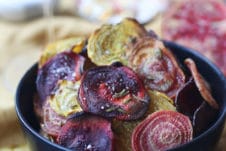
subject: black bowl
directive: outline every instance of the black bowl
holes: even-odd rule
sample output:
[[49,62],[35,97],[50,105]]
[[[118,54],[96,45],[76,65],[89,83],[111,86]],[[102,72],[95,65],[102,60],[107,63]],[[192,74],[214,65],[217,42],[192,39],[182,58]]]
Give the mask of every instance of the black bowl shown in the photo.
[[[200,72],[210,84],[212,90],[212,94],[219,104],[220,110],[216,121],[212,124],[210,128],[200,135],[189,142],[171,150],[178,151],[193,151],[191,150],[202,151],[213,150],[213,148],[217,143],[223,130],[225,121],[226,113],[226,80],[224,76],[215,65],[214,65],[204,57],[198,53],[190,49],[181,46],[171,42],[164,41],[165,46],[169,48],[176,56],[180,62],[183,62],[185,58],[189,57],[193,59],[196,63]],[[48,140],[39,134],[39,124],[36,117],[34,113],[33,104],[33,98],[36,92],[35,82],[37,73],[37,63],[28,70],[21,80],[17,89],[16,96],[16,110],[19,120],[26,135],[28,139],[29,144],[32,150],[36,150],[39,151],[43,150],[48,151],[56,151],[69,150]]]

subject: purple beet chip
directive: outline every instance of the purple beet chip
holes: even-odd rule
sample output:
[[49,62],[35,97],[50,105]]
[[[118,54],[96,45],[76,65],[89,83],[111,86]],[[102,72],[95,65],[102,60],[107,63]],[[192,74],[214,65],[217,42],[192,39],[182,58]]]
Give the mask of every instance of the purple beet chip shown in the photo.
[[85,59],[83,56],[76,54],[72,52],[64,52],[59,54],[58,54],[50,60],[40,69],[39,69],[36,81],[37,92],[38,92],[41,102],[45,101],[47,97],[54,93],[54,90],[59,80],[63,80],[76,81],[80,79],[83,71],[83,67]]

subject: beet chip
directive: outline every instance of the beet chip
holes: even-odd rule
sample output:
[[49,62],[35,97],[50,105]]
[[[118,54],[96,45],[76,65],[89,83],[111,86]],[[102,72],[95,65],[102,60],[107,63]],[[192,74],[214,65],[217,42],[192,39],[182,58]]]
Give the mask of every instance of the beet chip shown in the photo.
[[85,59],[81,56],[72,52],[65,52],[58,54],[49,61],[41,68],[39,69],[36,82],[37,89],[41,102],[45,101],[47,97],[54,93],[54,89],[56,86],[59,80],[66,80],[73,81],[78,80],[81,78],[82,70]]
[[69,119],[61,129],[61,131],[57,139],[58,144],[76,151],[112,151],[113,149],[113,134],[111,128],[111,123],[107,120],[101,117],[100,117],[93,115],[86,114],[82,114],[82,115]]
[[208,84],[199,72],[195,63],[191,58],[186,58],[188,59],[185,59],[184,63],[186,64],[190,71],[194,79],[196,85],[200,93],[204,99],[209,105],[215,109],[218,109],[219,107],[218,103],[217,102],[213,97],[211,93],[211,90]]
[[53,138],[57,138],[58,135],[62,126],[66,121],[66,118],[57,114],[50,106],[49,101],[46,101],[43,106],[43,117],[41,125],[41,130],[45,133],[46,133],[47,136]]
[[169,97],[174,98],[178,89],[184,84],[185,80],[185,76],[173,54],[167,49],[161,41],[156,39],[152,37],[142,37],[144,38],[137,39],[137,40],[133,47],[131,48],[133,53],[130,55],[129,62],[130,67],[139,74],[139,75],[143,80],[145,85],[148,89],[153,90],[159,91],[167,94]]
[[192,136],[196,136],[200,134],[206,130],[212,123],[216,117],[218,110],[209,105],[207,101],[203,98],[198,89],[193,78],[190,78],[188,82],[186,82],[184,86],[178,91],[175,101],[177,111],[178,111],[183,114],[187,115],[191,119],[193,127],[194,135]]
[[178,112],[174,111],[168,111],[165,110],[161,111],[157,111],[150,115],[134,129],[132,137],[132,145],[133,151],[162,151],[173,148],[177,146],[185,143],[190,141],[192,139],[192,135],[193,131],[190,119],[186,116]]
[[92,68],[85,73],[81,81],[81,85],[79,91],[79,99],[80,105],[84,111],[100,115],[106,117],[114,117],[118,119],[125,120],[132,120],[137,119],[144,115],[148,107],[149,101],[149,97],[144,86],[143,86],[142,82],[134,72],[130,68],[123,66],[119,67],[111,66],[102,66],[100,67]]

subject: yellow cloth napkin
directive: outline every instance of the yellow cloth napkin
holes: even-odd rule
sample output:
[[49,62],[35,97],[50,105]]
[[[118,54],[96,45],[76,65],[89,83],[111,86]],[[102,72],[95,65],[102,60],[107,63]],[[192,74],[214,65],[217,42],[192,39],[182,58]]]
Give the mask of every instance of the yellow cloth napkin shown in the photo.
[[[41,52],[48,42],[73,36],[88,35],[96,29],[100,25],[88,22],[79,18],[74,17],[70,16],[57,16],[50,18],[41,18],[27,22],[17,23],[11,23],[0,20],[0,79],[0,147],[0,151],[30,151],[25,138],[21,129],[15,112],[14,97],[17,85],[19,81],[22,76],[30,66],[37,61],[41,53]],[[160,27],[161,23],[161,15],[156,20],[145,26],[148,29],[153,29],[157,34],[161,35],[161,31]],[[226,148],[226,144],[224,143],[226,139],[226,130],[224,130],[224,133],[219,144],[216,149],[216,151],[222,151]],[[48,29],[52,30],[54,34],[48,34]]]

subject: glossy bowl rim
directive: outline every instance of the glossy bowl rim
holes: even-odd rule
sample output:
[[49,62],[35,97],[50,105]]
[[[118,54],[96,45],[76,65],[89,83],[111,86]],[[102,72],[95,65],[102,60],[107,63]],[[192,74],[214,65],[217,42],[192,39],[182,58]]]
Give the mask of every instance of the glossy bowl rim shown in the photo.
[[[51,146],[61,150],[64,151],[68,151],[69,149],[57,144],[52,142],[37,132],[33,127],[29,125],[26,119],[22,114],[21,110],[19,107],[19,94],[20,94],[22,90],[21,87],[24,85],[22,85],[26,79],[29,75],[31,71],[32,70],[37,66],[37,62],[31,66],[25,73],[22,77],[18,85],[16,90],[15,101],[15,110],[21,125],[23,125],[23,128],[27,129],[29,132],[30,133],[39,139],[43,142],[46,143]],[[197,57],[198,59],[203,61],[206,64],[218,75],[222,82],[223,80],[224,82],[224,88],[226,91],[226,78],[220,70],[220,69],[204,56],[200,53],[184,46],[178,44],[174,42],[168,41],[163,40],[164,43],[167,48],[167,45],[172,45],[178,49],[181,49],[190,55]],[[194,138],[190,141],[177,147],[170,149],[168,149],[172,151],[176,149],[180,149],[190,145],[198,141],[216,129],[221,124],[223,120],[225,124],[226,110],[226,101],[224,107],[224,108],[221,115],[220,113],[217,119],[206,131],[202,133],[198,136]]]

